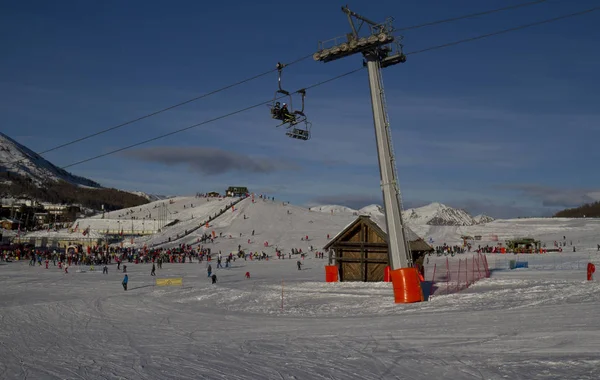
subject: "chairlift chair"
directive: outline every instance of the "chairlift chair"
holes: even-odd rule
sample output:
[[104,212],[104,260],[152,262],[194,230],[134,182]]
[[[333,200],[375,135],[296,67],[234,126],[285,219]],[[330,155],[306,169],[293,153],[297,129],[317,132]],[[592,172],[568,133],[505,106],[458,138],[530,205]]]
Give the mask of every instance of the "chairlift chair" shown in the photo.
[[281,113],[281,102],[277,101],[281,98],[280,94],[285,96],[289,99],[287,101],[288,109],[292,109],[292,97],[290,93],[282,88],[281,83],[282,70],[286,66],[278,62],[276,67],[278,71],[278,89],[275,93],[274,97],[273,102],[269,105],[272,118],[284,121],[283,115]]

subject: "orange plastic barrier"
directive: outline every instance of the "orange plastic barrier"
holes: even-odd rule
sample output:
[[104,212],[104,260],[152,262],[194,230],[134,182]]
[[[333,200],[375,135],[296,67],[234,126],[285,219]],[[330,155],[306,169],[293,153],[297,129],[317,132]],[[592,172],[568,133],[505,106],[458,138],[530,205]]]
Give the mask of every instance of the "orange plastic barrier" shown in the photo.
[[326,276],[326,282],[338,282],[338,267],[335,265],[331,266],[325,266]]
[[394,291],[395,303],[411,303],[424,301],[424,297],[419,278],[419,274],[417,268],[400,268],[402,269],[391,270],[390,272]]
[[389,282],[393,281],[391,279],[390,269],[391,270],[390,266],[386,266],[384,270],[384,282]]

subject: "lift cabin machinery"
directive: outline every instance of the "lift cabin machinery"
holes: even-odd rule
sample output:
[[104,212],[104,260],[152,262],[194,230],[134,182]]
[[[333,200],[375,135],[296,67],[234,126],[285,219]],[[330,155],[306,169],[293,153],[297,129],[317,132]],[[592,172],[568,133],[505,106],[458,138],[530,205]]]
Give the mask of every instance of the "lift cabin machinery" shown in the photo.
[[[292,94],[281,87],[281,76],[284,65],[280,63],[277,64],[278,76],[278,89],[275,93],[273,102],[269,105],[270,109],[271,117],[282,122],[278,127],[285,125],[288,130],[285,134],[292,138],[303,140],[307,140],[310,139],[310,131],[312,124],[308,122],[304,112],[306,91],[304,89],[296,91],[301,95],[302,106],[300,110],[294,110],[292,104]],[[287,98],[287,102],[282,104],[278,99]]]

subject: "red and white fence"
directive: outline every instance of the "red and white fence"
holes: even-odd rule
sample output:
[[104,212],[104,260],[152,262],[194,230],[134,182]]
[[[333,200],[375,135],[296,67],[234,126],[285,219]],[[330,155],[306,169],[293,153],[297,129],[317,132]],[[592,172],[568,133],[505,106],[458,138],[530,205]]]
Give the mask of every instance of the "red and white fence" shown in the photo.
[[430,284],[429,296],[455,293],[467,288],[477,281],[481,279],[490,277],[490,272],[487,260],[486,255],[480,253],[470,256],[460,255],[464,257],[447,257],[442,260],[438,260],[432,265],[425,266],[424,280]]

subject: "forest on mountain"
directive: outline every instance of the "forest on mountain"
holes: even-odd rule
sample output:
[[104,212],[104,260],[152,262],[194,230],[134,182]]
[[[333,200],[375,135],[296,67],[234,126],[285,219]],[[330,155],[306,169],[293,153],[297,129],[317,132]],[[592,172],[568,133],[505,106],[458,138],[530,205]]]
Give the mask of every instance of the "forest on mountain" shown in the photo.
[[0,197],[25,198],[42,202],[47,202],[57,204],[80,205],[84,207],[96,210],[100,210],[104,204],[105,211],[114,210],[141,205],[150,202],[146,198],[132,193],[110,188],[91,188],[78,186],[62,181],[55,182],[49,181],[39,187],[29,178],[9,172],[0,172]]
[[586,217],[591,217],[595,218],[600,217],[600,202],[595,202],[593,203],[585,204],[581,206],[574,208],[567,209],[557,212],[554,217],[579,218]]

